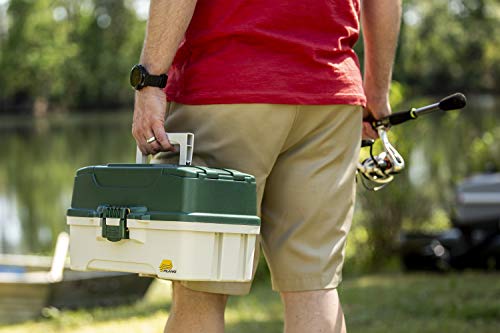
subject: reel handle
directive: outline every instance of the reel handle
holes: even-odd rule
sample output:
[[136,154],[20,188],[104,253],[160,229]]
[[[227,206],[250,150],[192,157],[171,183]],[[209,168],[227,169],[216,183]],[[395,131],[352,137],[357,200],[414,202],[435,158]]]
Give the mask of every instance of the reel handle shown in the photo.
[[372,146],[375,142],[375,140],[369,139],[363,139],[361,142],[361,146],[362,148],[367,147],[368,147]]

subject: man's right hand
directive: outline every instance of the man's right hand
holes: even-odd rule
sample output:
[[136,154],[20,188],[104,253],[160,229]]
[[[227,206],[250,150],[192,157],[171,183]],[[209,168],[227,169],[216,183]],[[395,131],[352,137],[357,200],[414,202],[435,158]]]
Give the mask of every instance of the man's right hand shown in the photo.
[[[375,120],[379,120],[390,115],[391,113],[391,107],[389,102],[389,98],[387,93],[383,93],[379,94],[380,98],[369,98],[370,94],[367,92],[367,104],[363,111],[363,139],[371,139],[375,140],[378,138],[378,134],[372,126],[372,122]],[[365,91],[369,92],[369,90],[365,86]]]
[[[145,154],[155,154],[162,151],[175,151],[174,146],[170,144],[164,128],[166,109],[166,98],[165,94],[160,88],[152,87],[144,87],[143,89],[136,91],[135,95],[134,112],[132,128],[132,133],[140,150]],[[147,140],[153,137],[157,138],[155,141],[148,143]]]
[[[362,2],[362,19],[364,46],[364,86],[367,99],[365,119],[369,117],[378,120],[388,116],[391,112],[388,95],[392,74],[392,67],[395,55],[401,17],[401,0],[366,0]],[[371,123],[365,122],[363,128],[365,136],[372,139],[376,139],[379,135],[371,127]]]

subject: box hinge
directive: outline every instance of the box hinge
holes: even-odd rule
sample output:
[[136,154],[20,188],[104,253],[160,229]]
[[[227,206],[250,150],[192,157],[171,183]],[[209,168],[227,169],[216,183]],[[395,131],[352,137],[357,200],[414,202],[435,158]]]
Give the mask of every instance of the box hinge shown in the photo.
[[201,171],[201,174],[199,171],[198,176],[201,179],[207,179],[205,178],[212,179],[219,179],[219,174],[216,169],[212,169],[207,167],[203,167],[191,166]]
[[127,217],[131,210],[127,207],[105,206],[101,206],[97,209],[100,214],[102,231],[102,237],[107,239],[112,242],[117,242],[123,239],[129,239],[129,231],[127,225]]

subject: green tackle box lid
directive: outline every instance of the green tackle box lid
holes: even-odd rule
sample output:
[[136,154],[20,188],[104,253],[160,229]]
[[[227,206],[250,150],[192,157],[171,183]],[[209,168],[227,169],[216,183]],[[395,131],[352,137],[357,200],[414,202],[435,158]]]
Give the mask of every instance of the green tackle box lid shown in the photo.
[[71,207],[67,211],[67,216],[82,217],[101,217],[107,213],[124,209],[128,211],[128,218],[134,219],[191,222],[222,223],[248,225],[260,225],[260,220],[257,214],[255,178],[251,175],[230,169],[162,164],[110,164],[106,165],[85,167],[78,170],[75,177]]

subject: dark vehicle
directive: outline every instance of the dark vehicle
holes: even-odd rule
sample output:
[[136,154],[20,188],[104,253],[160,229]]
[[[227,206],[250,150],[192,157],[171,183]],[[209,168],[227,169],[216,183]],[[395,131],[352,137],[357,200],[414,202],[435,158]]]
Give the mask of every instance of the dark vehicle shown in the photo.
[[404,267],[408,270],[441,270],[474,268],[485,269],[500,269],[500,173],[478,175],[467,179],[457,187],[456,196],[456,210],[452,228],[439,234],[407,233],[402,235],[400,250]]

